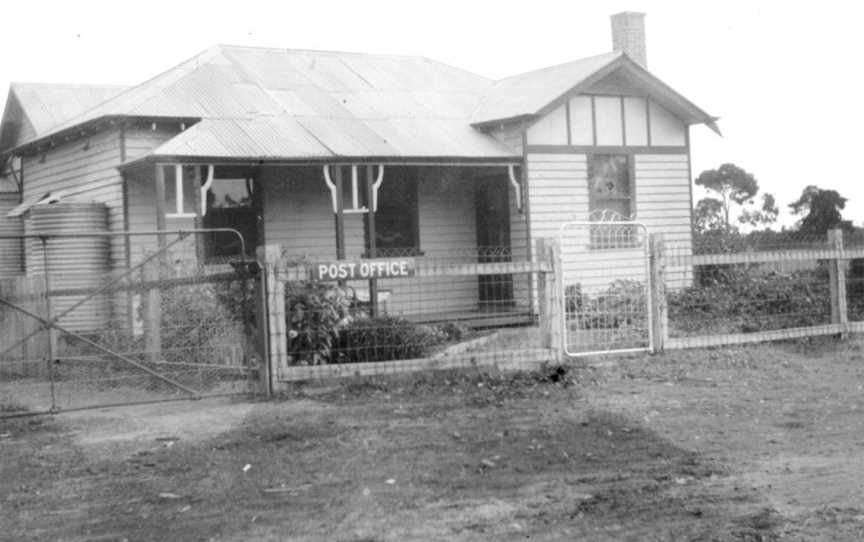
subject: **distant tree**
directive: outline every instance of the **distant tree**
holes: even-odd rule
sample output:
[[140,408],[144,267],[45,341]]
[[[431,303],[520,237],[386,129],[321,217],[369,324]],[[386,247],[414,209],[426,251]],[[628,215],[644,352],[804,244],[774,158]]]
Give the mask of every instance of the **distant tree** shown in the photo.
[[[713,199],[719,203],[721,211],[722,220],[726,230],[732,230],[734,227],[730,219],[730,213],[733,205],[743,205],[751,203],[759,189],[758,183],[753,175],[741,168],[731,163],[726,163],[715,169],[703,171],[696,179],[695,183],[717,194],[720,198],[704,198]],[[705,203],[705,210],[716,208],[716,204]]]
[[828,230],[839,228],[851,233],[854,229],[851,221],[843,219],[841,211],[845,208],[847,199],[841,196],[837,191],[822,189],[814,185],[809,185],[802,192],[800,197],[789,205],[793,213],[799,215],[804,215],[799,224],[799,231],[811,234],[825,234]]
[[762,204],[760,208],[755,210],[745,209],[737,220],[742,224],[747,224],[756,228],[769,226],[777,220],[779,213],[779,208],[777,207],[775,197],[770,193],[762,193]]
[[696,231],[703,234],[710,232],[723,231],[726,227],[726,223],[724,222],[722,202],[716,198],[707,197],[699,200],[694,211],[694,220]]

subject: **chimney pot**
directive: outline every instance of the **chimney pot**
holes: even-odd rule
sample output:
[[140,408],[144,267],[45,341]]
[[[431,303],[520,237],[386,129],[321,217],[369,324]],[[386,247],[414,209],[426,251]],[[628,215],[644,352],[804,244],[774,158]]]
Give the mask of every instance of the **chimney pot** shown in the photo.
[[645,33],[644,13],[634,12],[621,12],[611,16],[613,46],[613,50],[623,52],[643,67],[647,69],[647,57]]

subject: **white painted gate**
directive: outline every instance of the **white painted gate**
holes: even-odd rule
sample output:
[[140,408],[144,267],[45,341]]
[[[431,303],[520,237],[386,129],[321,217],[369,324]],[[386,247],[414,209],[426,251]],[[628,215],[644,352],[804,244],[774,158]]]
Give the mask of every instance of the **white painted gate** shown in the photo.
[[560,230],[560,236],[563,280],[564,348],[567,355],[573,356],[653,350],[651,328],[652,324],[648,229],[643,224],[629,221],[612,221],[592,222],[572,221],[564,224]]

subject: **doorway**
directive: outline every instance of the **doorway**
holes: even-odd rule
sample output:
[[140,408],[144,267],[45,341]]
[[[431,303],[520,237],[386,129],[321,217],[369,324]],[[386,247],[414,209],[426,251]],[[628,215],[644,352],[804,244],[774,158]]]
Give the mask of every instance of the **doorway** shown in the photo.
[[[481,176],[475,179],[475,199],[478,258],[478,263],[511,262],[509,187],[506,175]],[[514,306],[513,283],[513,275],[479,275],[478,280],[478,297],[480,310],[494,310]]]

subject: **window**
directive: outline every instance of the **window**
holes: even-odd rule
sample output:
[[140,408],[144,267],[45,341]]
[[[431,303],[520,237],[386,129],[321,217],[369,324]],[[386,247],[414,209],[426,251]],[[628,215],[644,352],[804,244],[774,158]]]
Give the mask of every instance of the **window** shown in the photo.
[[618,248],[635,245],[635,232],[632,227],[613,224],[617,222],[632,220],[633,215],[632,184],[632,160],[627,154],[597,154],[588,156],[589,209],[591,221],[609,222],[609,225],[595,226],[591,232],[591,248]]
[[420,255],[418,213],[418,184],[416,176],[408,174],[407,168],[392,167],[387,173],[378,193],[378,207],[375,216],[375,230],[376,256],[409,256]]
[[[246,256],[253,256],[257,242],[257,210],[253,200],[254,186],[252,179],[232,178],[214,178],[206,196],[206,213],[203,218],[203,228],[231,228],[240,232],[245,243]],[[241,244],[236,234],[229,232],[212,232],[206,234],[205,251],[207,259],[244,256],[241,252]]]
[[194,198],[194,178],[191,167],[187,167],[176,165],[174,166],[162,166],[165,185],[166,213],[166,218],[186,218],[195,217]]

